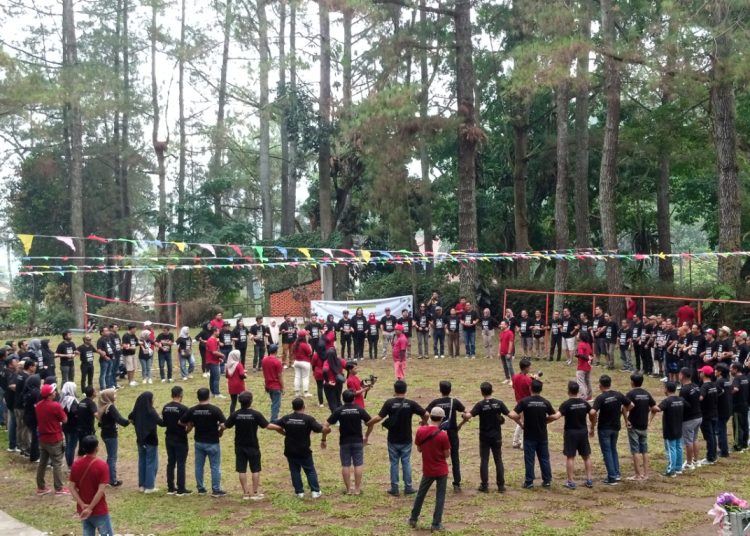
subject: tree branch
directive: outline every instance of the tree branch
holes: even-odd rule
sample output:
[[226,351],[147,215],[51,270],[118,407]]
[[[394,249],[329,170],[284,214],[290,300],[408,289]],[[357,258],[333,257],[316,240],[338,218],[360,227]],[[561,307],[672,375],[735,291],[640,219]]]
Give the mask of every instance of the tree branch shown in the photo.
[[455,10],[440,7],[422,6],[417,6],[409,4],[403,0],[372,0],[373,4],[386,5],[384,4],[395,5],[409,9],[416,9],[422,11],[451,17],[455,17]]

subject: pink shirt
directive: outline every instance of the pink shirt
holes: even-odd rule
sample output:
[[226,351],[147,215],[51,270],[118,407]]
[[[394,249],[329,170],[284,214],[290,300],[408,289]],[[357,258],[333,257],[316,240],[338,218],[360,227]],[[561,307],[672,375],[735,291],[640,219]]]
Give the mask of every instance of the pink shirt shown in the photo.
[[395,340],[393,344],[393,357],[394,361],[405,361],[409,342],[407,337],[402,333],[400,333]]

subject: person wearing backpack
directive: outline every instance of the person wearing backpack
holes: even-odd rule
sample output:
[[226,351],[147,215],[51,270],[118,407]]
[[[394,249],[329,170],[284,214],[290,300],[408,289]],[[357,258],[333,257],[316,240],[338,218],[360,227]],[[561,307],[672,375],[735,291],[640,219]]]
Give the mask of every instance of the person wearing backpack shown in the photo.
[[450,442],[451,456],[451,464],[453,479],[453,486],[454,492],[461,492],[461,475],[459,449],[460,445],[458,433],[457,415],[461,415],[467,410],[461,401],[450,396],[452,385],[450,381],[443,380],[439,384],[439,389],[442,396],[434,400],[427,406],[426,411],[429,412],[435,407],[441,407],[445,413],[446,417],[441,424],[441,429],[446,431]]

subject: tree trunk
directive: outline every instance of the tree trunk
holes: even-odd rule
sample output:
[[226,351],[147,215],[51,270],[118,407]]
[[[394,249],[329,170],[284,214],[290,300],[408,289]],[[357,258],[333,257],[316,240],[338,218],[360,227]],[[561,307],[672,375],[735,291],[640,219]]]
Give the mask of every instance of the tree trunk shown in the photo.
[[[733,45],[728,26],[731,22],[729,2],[725,0],[714,0],[712,8],[713,21],[716,33],[715,48],[712,58],[711,113],[718,174],[719,230],[719,251],[724,252],[736,251],[740,249],[740,226],[741,222],[737,156],[736,109],[734,89],[728,67]],[[740,280],[740,257],[718,257],[718,282],[736,289]]]
[[[419,142],[421,173],[422,206],[421,215],[425,252],[429,258],[433,252],[432,211],[431,201],[432,197],[431,183],[429,173],[430,161],[423,129]],[[425,12],[426,0],[420,0],[420,36],[423,47],[420,53],[420,81],[421,85],[420,100],[420,117],[424,125],[428,117],[429,99],[429,80],[427,50],[429,44],[428,35],[429,29],[426,10]],[[430,261],[427,265],[427,274],[432,273],[434,263]]]
[[[113,116],[113,135],[112,140],[114,189],[119,199],[121,188],[120,180],[122,163],[120,122],[120,90],[119,85],[121,77],[121,64],[120,60],[122,39],[122,0],[117,0],[116,7],[115,37],[113,49],[113,67],[115,82],[113,89],[113,97],[115,104],[115,108]],[[121,273],[111,271],[106,273],[107,281],[107,287],[105,296],[110,299],[117,298],[116,292],[121,278]],[[105,247],[106,256],[111,257],[119,253],[117,249],[120,245],[114,242],[108,242]],[[121,203],[114,203],[114,220],[121,224],[123,220]],[[117,233],[121,235],[123,229],[117,229]]]
[[331,96],[330,74],[331,66],[330,29],[330,20],[328,8],[322,1],[319,5],[320,46],[320,76],[319,99],[320,132],[318,168],[319,174],[319,194],[320,226],[322,237],[327,238],[333,230],[333,224],[331,208],[331,175],[330,165],[331,151],[329,134],[330,128]]
[[270,173],[270,124],[271,112],[269,104],[269,81],[270,59],[268,37],[268,23],[266,13],[266,0],[258,0],[257,7],[259,38],[260,76],[260,133],[259,156],[259,169],[261,196],[262,220],[262,240],[271,240],[273,236],[273,214]]
[[[589,48],[585,47],[577,57],[576,68],[576,98],[575,119],[576,155],[574,180],[575,188],[575,215],[576,247],[580,249],[588,249],[592,247],[589,205],[589,57]],[[591,0],[580,0],[580,35],[582,40],[588,43],[591,36]],[[594,270],[594,263],[589,260],[579,261],[580,276],[584,279],[592,277]]]
[[[123,221],[124,233],[126,237],[133,238],[129,189],[130,146],[129,145],[129,125],[131,94],[130,67],[130,57],[129,53],[130,47],[128,24],[129,20],[130,0],[123,0],[122,25],[122,57],[123,79],[122,136],[122,159],[120,171],[120,194],[121,210]],[[119,288],[120,300],[130,301],[132,294],[132,285],[133,271],[125,271],[122,276],[122,280]],[[132,256],[134,250],[132,242],[125,242],[122,249],[125,256]]]
[[297,1],[291,1],[290,8],[289,49],[289,88],[287,100],[287,112],[291,111],[292,119],[291,129],[289,133],[289,147],[288,158],[289,164],[287,198],[286,203],[290,210],[282,216],[286,221],[286,226],[289,230],[289,234],[296,233],[295,217],[296,205],[297,163],[298,121],[297,81],[296,64],[296,21]]
[[[515,113],[511,121],[514,133],[514,156],[512,176],[513,180],[515,251],[522,252],[530,251],[529,232],[528,209],[526,194],[526,184],[527,180],[530,106],[527,94],[516,95],[518,101],[515,105]],[[530,278],[530,266],[527,260],[516,260],[517,276],[521,278]]]
[[[74,11],[72,0],[63,0],[62,38],[63,42],[63,80],[69,112],[68,114],[71,151],[71,157],[69,168],[70,177],[71,221],[71,234],[76,237],[83,237],[82,185],[83,131],[77,80],[78,76],[77,46]],[[77,327],[83,327],[84,281],[82,272],[78,272],[71,275],[71,297],[73,314]],[[81,241],[78,245],[79,249],[75,255],[85,257],[85,242]],[[74,259],[73,263],[77,265],[82,264],[80,259]]]
[[177,182],[178,199],[177,214],[177,228],[179,233],[184,233],[185,229],[185,191],[186,169],[186,152],[187,148],[185,112],[184,83],[185,60],[186,48],[186,4],[187,0],[181,0],[180,41],[178,63],[178,78],[179,136],[179,168]]
[[[557,250],[564,250],[569,248],[569,229],[568,214],[569,192],[568,157],[568,123],[569,89],[566,81],[558,86],[555,97],[557,137],[556,142],[557,174],[555,200],[555,246]],[[567,260],[556,260],[554,291],[559,292],[567,291],[568,272],[569,266]],[[554,298],[554,310],[561,310],[564,300],[562,295],[556,294]]]
[[294,231],[294,206],[289,206],[289,140],[288,129],[289,97],[286,85],[287,59],[286,54],[286,28],[287,6],[286,0],[281,0],[279,7],[279,31],[278,35],[279,63],[279,86],[280,90],[276,100],[281,103],[278,108],[279,116],[279,134],[281,149],[281,211],[280,232],[281,236],[291,235]]
[[[599,187],[600,211],[603,245],[605,250],[618,250],[618,241],[616,224],[615,203],[617,180],[617,168],[621,96],[620,91],[621,82],[618,61],[610,54],[604,59],[605,82],[606,118],[601,161]],[[615,16],[613,6],[614,0],[601,0],[601,17],[602,39],[604,48],[612,53],[615,49]],[[619,259],[608,259],[606,263],[606,275],[609,294],[622,294],[622,271]],[[618,320],[624,318],[625,306],[623,299],[610,300],[610,313]]]
[[[476,171],[476,161],[477,147],[482,134],[475,120],[474,97],[475,75],[473,63],[473,53],[470,0],[457,0],[455,4],[456,71],[457,107],[457,114],[460,122],[458,136],[458,223],[459,231],[458,248],[464,251],[476,251],[477,245]],[[472,298],[476,295],[477,281],[477,273],[475,263],[461,264],[460,275],[460,289],[462,294]]]
[[[220,176],[223,163],[223,156],[225,145],[225,109],[227,97],[227,75],[232,23],[232,0],[226,0],[223,34],[223,44],[222,59],[218,92],[218,99],[217,120],[213,140],[213,154],[209,166],[209,177],[214,180]],[[221,194],[218,189],[213,198],[214,213],[218,222],[222,221]]]

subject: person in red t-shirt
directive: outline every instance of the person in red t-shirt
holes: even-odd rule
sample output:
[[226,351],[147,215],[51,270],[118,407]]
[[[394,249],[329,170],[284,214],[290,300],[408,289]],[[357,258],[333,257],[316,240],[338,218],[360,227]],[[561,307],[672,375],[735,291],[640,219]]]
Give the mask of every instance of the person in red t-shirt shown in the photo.
[[426,495],[433,483],[436,483],[436,501],[431,526],[432,531],[443,531],[442,518],[446,493],[449,468],[447,461],[450,455],[450,443],[447,433],[441,429],[441,424],[445,417],[445,412],[442,407],[436,406],[430,411],[430,423],[418,429],[415,438],[415,444],[418,450],[422,455],[422,468],[423,474],[408,523],[412,528],[416,528],[417,523]]
[[636,313],[636,309],[637,305],[635,300],[631,297],[628,297],[626,301],[626,317],[629,322],[632,321],[633,317]]
[[225,367],[228,386],[228,391],[231,399],[230,406],[230,414],[234,413],[239,395],[246,390],[245,387],[246,372],[241,360],[241,354],[240,350],[233,350],[229,353],[226,367]]
[[224,361],[224,354],[220,351],[219,332],[219,328],[211,327],[211,335],[206,341],[206,363],[209,370],[209,384],[212,395],[216,398],[226,398],[220,394],[220,389],[219,385],[221,372],[221,366]]
[[79,448],[83,455],[76,460],[71,468],[69,479],[71,486],[70,492],[76,502],[76,508],[82,523],[84,535],[94,535],[98,529],[100,535],[111,535],[115,534],[113,529],[104,490],[109,482],[109,469],[107,464],[96,456],[98,450],[99,442],[95,436],[90,435],[82,438],[79,444]]
[[355,396],[353,404],[363,409],[365,408],[365,395],[370,390],[371,386],[364,387],[361,380],[358,376],[358,366],[356,362],[350,362],[346,364],[347,374],[346,388],[354,392]]
[[395,328],[396,334],[393,344],[393,354],[395,376],[397,380],[405,380],[406,362],[406,357],[408,349],[409,341],[405,334],[403,325],[397,324]]
[[281,403],[281,397],[284,389],[283,378],[283,364],[277,355],[278,349],[278,344],[271,344],[268,348],[268,354],[263,359],[261,363],[266,391],[269,395],[271,400],[271,422],[277,421]]
[[223,328],[224,324],[223,313],[220,312],[215,315],[214,319],[211,320],[209,324],[210,328],[215,328],[219,330]]
[[695,310],[691,307],[689,301],[685,301],[683,305],[677,310],[677,328],[687,323],[689,327],[696,321],[696,314]]
[[[512,377],[512,387],[514,391],[514,396],[517,403],[527,397],[531,396],[531,384],[535,376],[531,374],[531,361],[526,358],[522,358],[519,364],[520,368],[520,372]],[[517,424],[513,434],[512,447],[518,449],[522,448],[523,438],[523,428]]]
[[512,361],[514,353],[514,349],[515,334],[514,330],[510,329],[508,321],[504,320],[500,322],[500,341],[498,354],[501,360],[506,380],[502,383],[507,384],[511,383],[514,374]]
[[309,392],[309,382],[312,365],[311,365],[313,350],[307,340],[307,331],[301,328],[297,333],[297,338],[291,347],[291,353],[293,358],[294,378],[294,388],[295,396],[311,397],[312,396]]
[[589,332],[580,333],[579,341],[576,352],[577,360],[576,380],[579,386],[580,397],[588,401],[592,400],[592,389],[590,381],[590,373],[592,369],[591,363],[593,358],[593,352],[591,344],[592,340]]
[[35,406],[40,452],[40,457],[37,469],[37,495],[45,495],[52,492],[45,484],[45,475],[48,463],[51,459],[53,470],[54,487],[56,495],[70,495],[69,489],[63,487],[62,468],[64,457],[64,452],[62,424],[67,422],[67,416],[60,403],[52,400],[55,390],[54,384],[46,384],[41,387],[41,399]]

